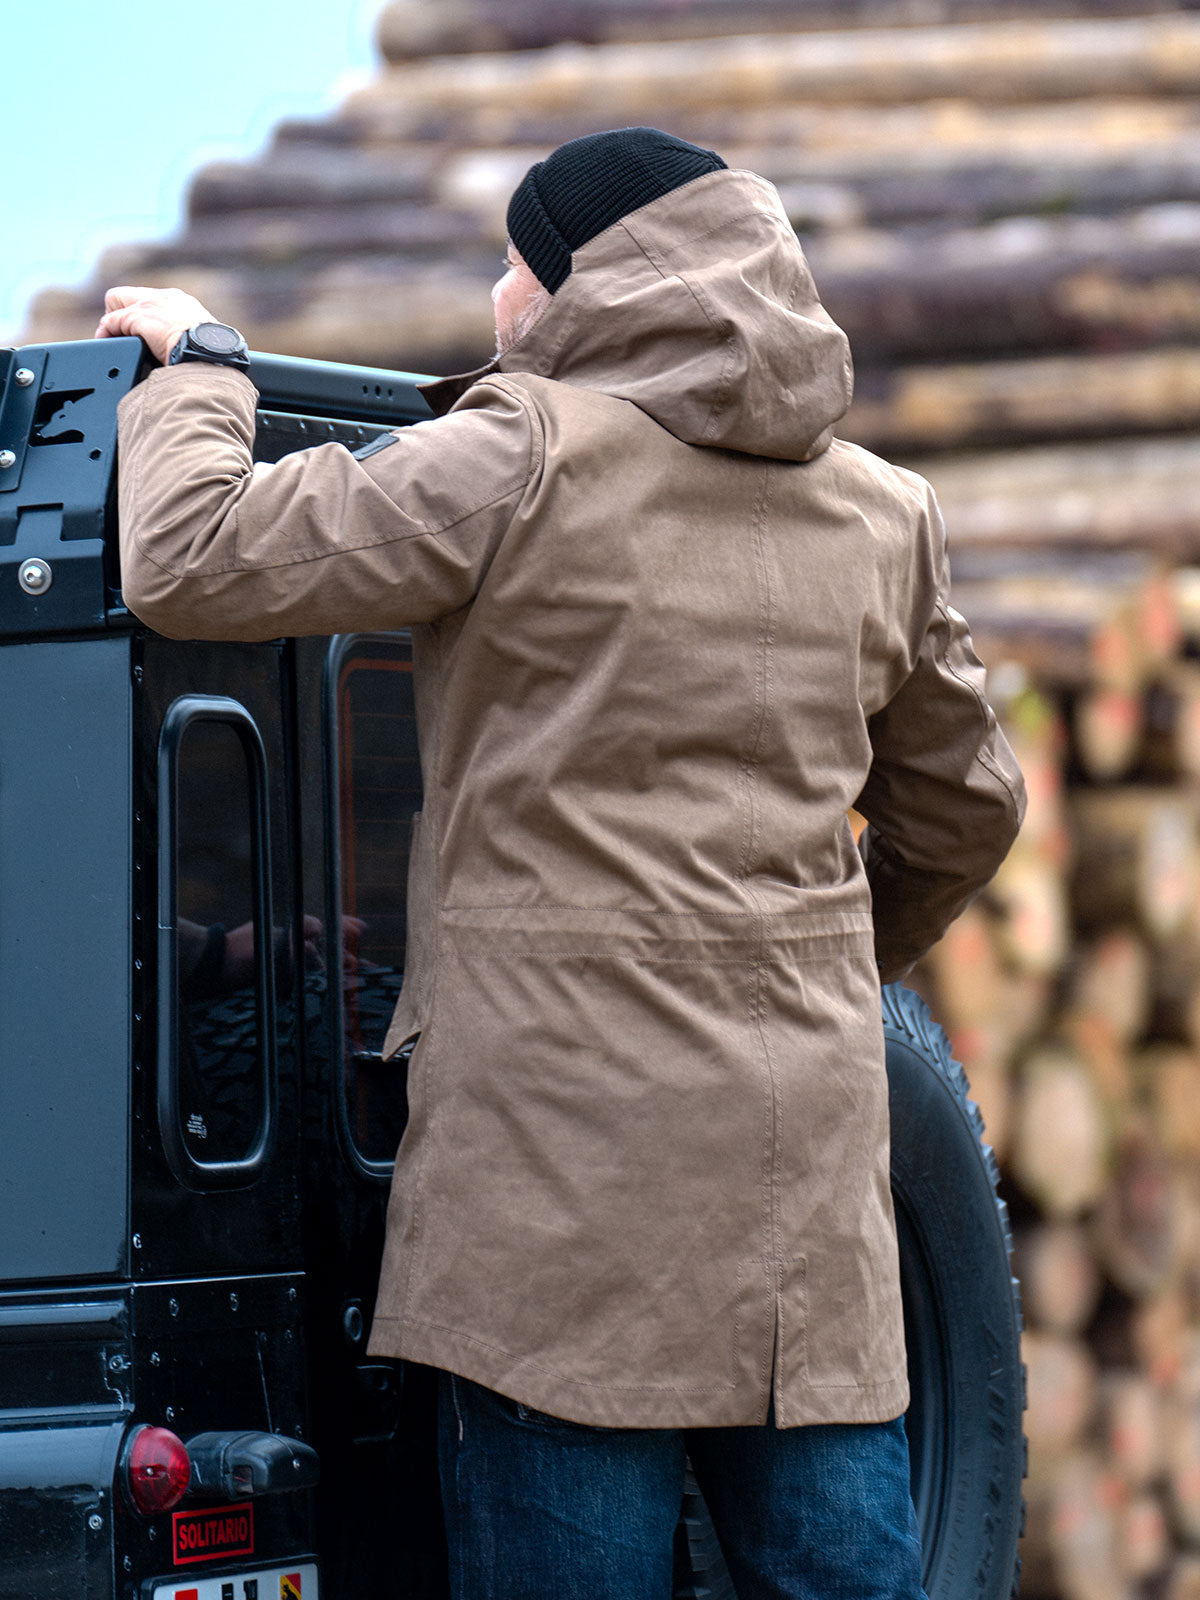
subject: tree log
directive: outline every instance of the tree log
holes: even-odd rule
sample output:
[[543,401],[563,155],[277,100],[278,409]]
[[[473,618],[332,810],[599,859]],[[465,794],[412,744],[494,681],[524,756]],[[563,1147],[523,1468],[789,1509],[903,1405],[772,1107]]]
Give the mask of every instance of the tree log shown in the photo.
[[1063,1459],[1043,1461],[1031,1447],[1029,1479],[1026,1488],[1028,1512],[1022,1551],[1022,1596],[1058,1600],[1132,1600],[1134,1589],[1122,1567],[1119,1516],[1128,1495],[1119,1477],[1088,1452],[1074,1451]]
[[1094,1419],[1098,1400],[1097,1372],[1094,1362],[1085,1345],[1078,1339],[1029,1330],[1022,1337],[1022,1357],[1027,1369],[1027,1407],[1025,1423],[1031,1453],[1044,1457],[1062,1456],[1078,1444]]
[[1166,1569],[1171,1553],[1171,1544],[1165,1509],[1158,1495],[1147,1489],[1129,1498],[1119,1509],[1117,1521],[1117,1540],[1121,1567],[1125,1576],[1139,1586]]
[[1161,1393],[1144,1373],[1133,1370],[1111,1370],[1100,1374],[1099,1385],[1100,1432],[1105,1446],[1105,1459],[1130,1489],[1143,1489],[1160,1476],[1165,1461],[1165,1433]]
[[1137,774],[1144,780],[1154,782],[1200,779],[1200,669],[1190,662],[1178,661],[1171,664],[1152,687],[1146,699],[1142,745],[1137,758]]
[[1031,1329],[1064,1336],[1079,1335],[1096,1309],[1101,1287],[1100,1274],[1085,1231],[1077,1222],[1052,1222],[1029,1225],[1017,1233],[1014,1250],[1015,1270],[1021,1285],[1022,1303]]
[[978,1108],[983,1120],[985,1141],[992,1149],[998,1161],[1004,1161],[1008,1149],[1013,1103],[1013,1087],[1009,1059],[1012,1047],[1012,1038],[1007,1017],[1002,1012],[996,1018],[947,1028],[952,1053],[963,1065],[968,1079],[970,1098]]
[[1132,689],[1108,687],[1082,690],[1072,697],[1068,717],[1074,760],[1083,775],[1095,781],[1113,780],[1127,775],[1138,757],[1143,742],[1145,697]]
[[681,109],[714,102],[747,106],[786,103],[846,102],[873,103],[948,98],[1027,102],[1119,93],[1183,95],[1200,88],[1200,24],[1185,14],[1101,21],[988,22],[956,25],[680,41],[644,41],[551,51],[441,58],[398,66],[348,99],[349,115],[389,101],[427,110],[505,109],[515,103],[542,110],[563,109],[605,118],[602,126],[660,120]]
[[[564,42],[587,44],[633,39],[704,38],[732,33],[789,33],[816,28],[944,23],[1012,15],[1026,20],[1038,8],[1027,0],[935,0],[935,4],[915,7],[910,0],[774,0],[689,0],[682,5],[676,0],[406,0],[389,0],[377,24],[377,40],[385,59],[397,65],[422,56],[484,51],[537,49]],[[1155,0],[1056,2],[1047,8],[1053,16],[1154,11]]]
[[1185,1553],[1180,1555],[1172,1562],[1162,1595],[1162,1600],[1200,1600],[1200,1555]]
[[1135,1070],[1143,1098],[1150,1109],[1157,1138],[1170,1157],[1183,1162],[1200,1161],[1200,1054],[1193,1046],[1158,1042],[1140,1051],[1135,1059]]
[[1128,1045],[1144,1031],[1151,999],[1151,959],[1145,943],[1128,929],[1115,929],[1096,940],[1079,946],[1074,953],[1067,991],[1065,1015],[1097,1019],[1119,1045]]
[[1196,1045],[1200,1044],[1200,949],[1191,928],[1181,937],[1171,941],[1158,951],[1152,969],[1152,991],[1148,1035],[1157,1040]]
[[1062,1220],[1075,1217],[1099,1200],[1105,1186],[1109,1153],[1109,1138],[1103,1105],[1085,1065],[1064,1045],[1039,1047],[1028,1055],[1018,1077],[1018,1095],[1012,1131],[1011,1169],[1019,1184],[1048,1218]]
[[1098,1260],[1113,1282],[1136,1299],[1148,1299],[1166,1288],[1182,1263],[1182,1247],[1186,1241],[1178,1188],[1171,1177],[1170,1164],[1148,1117],[1130,1117],[1116,1138],[1114,1169],[1091,1222],[1091,1241]]
[[309,142],[302,149],[286,142],[273,144],[260,158],[244,162],[222,161],[202,165],[190,179],[186,203],[188,218],[194,223],[204,217],[224,217],[236,212],[299,211],[315,207],[345,208],[376,204],[427,205],[434,197],[434,178],[442,158],[434,148],[385,153]]
[[1173,1402],[1165,1412],[1165,1445],[1168,1468],[1167,1480],[1169,1512],[1178,1537],[1192,1547],[1200,1545],[1200,1404],[1195,1395],[1185,1391],[1173,1397]]
[[1200,243],[1200,213],[1188,228],[1181,220],[1170,234],[1157,239],[1157,212],[1125,213],[1103,220],[1093,217],[1011,217],[968,229],[928,223],[920,232],[865,236],[853,225],[854,195],[843,190],[839,211],[830,206],[828,191],[809,182],[809,187],[785,185],[782,192],[793,223],[801,234],[825,305],[850,337],[859,368],[909,361],[1113,349],[1194,342],[1200,334],[1200,290],[1193,271]]
[[1179,936],[1194,913],[1200,881],[1200,854],[1197,849],[1195,808],[1191,797],[1178,791],[1127,788],[1078,792],[1073,798],[1072,810],[1077,850],[1073,887],[1075,906],[1082,927],[1103,931],[1115,924],[1137,924],[1152,940],[1163,942]]
[[[953,571],[969,571],[968,556],[979,547],[1040,552],[1046,547],[1095,547],[1151,549],[1170,559],[1200,558],[1200,527],[1195,510],[1200,501],[1200,434],[1171,438],[1109,440],[1102,444],[1039,446],[923,459],[918,465],[935,487],[950,534]],[[1200,581],[1192,601],[1184,574],[1173,578],[1173,606],[1184,630],[1200,638]]]
[[1063,1035],[1085,1067],[1108,1118],[1113,1125],[1132,1107],[1135,1083],[1128,1046],[1119,1036],[1112,1022],[1101,1014],[1076,1009],[1065,1013],[1057,1019]]
[[988,889],[989,903],[1002,909],[997,928],[998,945],[1007,966],[1014,971],[1044,978],[1057,974],[1066,959],[1070,937],[1066,888],[1062,874],[1035,855],[1015,848],[1000,866]]
[[981,594],[984,602],[1053,606],[1070,613],[1116,614],[1126,619],[1136,665],[1130,681],[1135,685],[1173,669],[1185,638],[1177,577],[1168,562],[1146,551],[1057,547],[1039,549],[968,546],[955,552],[953,567],[955,593]]
[[938,1018],[949,1031],[971,1025],[989,1024],[1003,1012],[1005,988],[997,947],[995,921],[977,901],[968,907],[948,928],[942,938],[928,953],[927,960],[936,988]]
[[1133,1355],[1138,1364],[1158,1387],[1165,1389],[1178,1382],[1194,1335],[1188,1298],[1176,1284],[1145,1301],[1134,1303],[1131,1313],[1129,1330]]
[[1089,436],[1194,429],[1200,424],[1200,351],[1183,345],[1133,353],[921,366],[888,370],[859,369],[856,399],[840,429],[844,437],[878,451],[939,450],[958,445],[1085,438]]
[[987,597],[965,585],[951,593],[954,605],[967,617],[974,648],[991,673],[1003,664],[1018,663],[1042,688],[1078,688],[1096,684],[1125,689],[1137,686],[1138,658],[1128,619],[1113,608],[1101,608],[1099,616],[1090,608],[1073,615],[1060,613],[1048,598],[1032,597],[1020,604],[997,597]]

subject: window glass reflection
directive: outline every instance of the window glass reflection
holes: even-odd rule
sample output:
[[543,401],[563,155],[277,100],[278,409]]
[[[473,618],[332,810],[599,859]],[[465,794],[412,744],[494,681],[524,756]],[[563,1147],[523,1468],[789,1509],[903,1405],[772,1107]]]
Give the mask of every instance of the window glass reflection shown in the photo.
[[195,1161],[210,1163],[245,1159],[253,1147],[262,1115],[263,1074],[260,1058],[260,1021],[262,1002],[257,979],[252,791],[246,753],[236,731],[227,723],[199,718],[185,728],[178,751],[176,806],[177,1005],[180,1106],[186,1148]]
[[338,779],[343,947],[343,1003],[345,1086],[350,1133],[363,1157],[387,1162],[393,1158],[406,1120],[403,1061],[381,1062],[382,1043],[401,987],[406,951],[406,887],[414,817],[421,805],[421,784],[409,650],[406,643],[362,640],[343,659],[337,677]]

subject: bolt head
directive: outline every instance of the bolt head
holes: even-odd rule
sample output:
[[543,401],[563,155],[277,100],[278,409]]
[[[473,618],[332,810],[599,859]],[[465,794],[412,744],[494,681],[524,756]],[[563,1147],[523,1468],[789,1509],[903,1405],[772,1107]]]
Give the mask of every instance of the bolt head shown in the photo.
[[15,465],[16,459],[15,453],[9,449],[0,450],[0,470],[7,470],[11,468]]
[[18,580],[21,588],[28,594],[36,596],[44,593],[51,585],[53,578],[52,570],[49,563],[39,558],[34,558],[22,563],[18,571]]
[[101,1515],[97,1513],[92,1513],[88,1518],[88,1527],[93,1531],[99,1531],[103,1526],[103,1519]]
[[28,387],[34,382],[35,376],[34,372],[30,369],[22,367],[16,370],[13,376],[15,384],[19,387]]

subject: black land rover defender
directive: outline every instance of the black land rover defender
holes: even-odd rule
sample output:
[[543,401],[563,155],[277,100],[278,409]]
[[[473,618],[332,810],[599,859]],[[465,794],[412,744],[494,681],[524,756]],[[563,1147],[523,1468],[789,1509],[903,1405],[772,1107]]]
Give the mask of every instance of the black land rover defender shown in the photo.
[[[407,635],[288,639],[253,645],[165,641],[122,607],[115,535],[116,405],[143,370],[141,342],[119,339],[0,351],[0,1600],[433,1600],[448,1593],[434,1454],[431,1374],[365,1355],[392,1160],[405,1120],[405,1063],[380,1057],[405,960],[404,885],[412,817],[421,800]],[[993,1161],[944,1038],[914,995],[892,988],[883,993],[892,1105],[893,1170],[913,1397],[907,1419],[930,1600],[1007,1600],[1015,1579],[1022,1462],[1019,1318]],[[428,413],[411,375],[255,355],[259,460],[332,439],[352,449]],[[675,1597],[733,1595],[701,1501],[689,1488],[678,1525]]]

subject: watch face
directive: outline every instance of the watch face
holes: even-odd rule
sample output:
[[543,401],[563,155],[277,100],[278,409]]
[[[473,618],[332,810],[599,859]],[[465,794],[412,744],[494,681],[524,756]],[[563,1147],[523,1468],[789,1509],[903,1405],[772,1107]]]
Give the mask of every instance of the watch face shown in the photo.
[[237,330],[229,326],[214,322],[201,322],[191,330],[193,343],[201,349],[216,355],[230,355],[237,351],[241,344],[241,337]]

